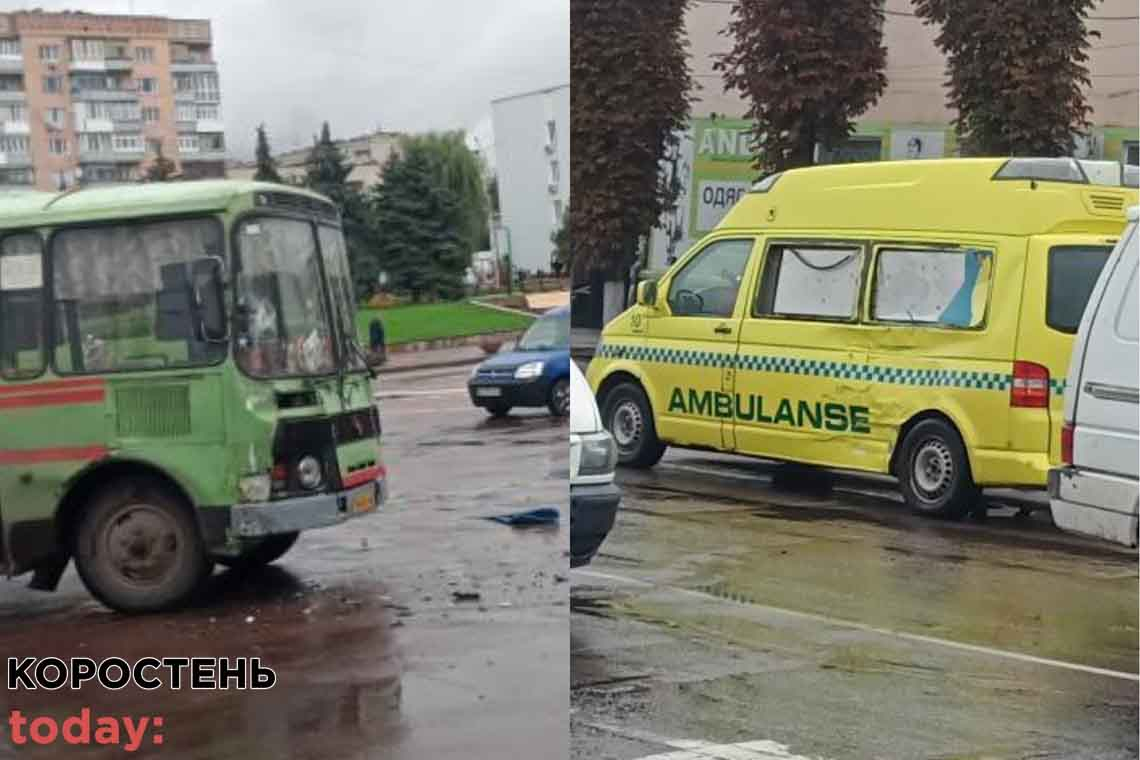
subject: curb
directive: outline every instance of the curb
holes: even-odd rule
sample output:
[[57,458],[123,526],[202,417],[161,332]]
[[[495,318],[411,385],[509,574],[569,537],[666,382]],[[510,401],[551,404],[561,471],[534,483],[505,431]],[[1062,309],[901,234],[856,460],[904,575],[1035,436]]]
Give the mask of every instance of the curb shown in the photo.
[[482,362],[486,357],[475,357],[468,359],[460,359],[393,367],[386,367],[382,366],[376,369],[378,375],[395,374],[425,370],[451,368],[469,366]]

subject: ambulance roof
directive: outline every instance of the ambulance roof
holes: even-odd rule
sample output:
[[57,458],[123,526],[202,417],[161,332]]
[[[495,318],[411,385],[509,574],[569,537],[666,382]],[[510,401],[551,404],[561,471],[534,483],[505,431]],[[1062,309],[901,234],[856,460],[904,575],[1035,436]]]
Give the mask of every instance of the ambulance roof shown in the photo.
[[918,160],[830,165],[789,170],[761,181],[735,205],[717,226],[717,230],[748,229],[810,230],[815,229],[857,230],[862,229],[923,232],[963,232],[1015,235],[1079,232],[1117,234],[1125,221],[1126,208],[1140,201],[1140,194],[1134,189],[1090,184],[1078,162],[1068,159],[1027,159],[979,158],[967,159]]

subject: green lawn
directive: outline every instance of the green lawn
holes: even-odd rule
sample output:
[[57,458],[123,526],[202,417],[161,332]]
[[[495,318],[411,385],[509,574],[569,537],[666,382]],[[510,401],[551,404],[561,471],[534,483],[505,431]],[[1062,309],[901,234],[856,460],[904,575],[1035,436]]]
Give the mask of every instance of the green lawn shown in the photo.
[[358,332],[362,343],[366,348],[369,344],[369,322],[378,315],[384,325],[386,342],[389,345],[445,338],[524,329],[534,320],[529,316],[509,313],[476,305],[468,302],[413,305],[377,310],[364,308],[358,311],[356,319]]

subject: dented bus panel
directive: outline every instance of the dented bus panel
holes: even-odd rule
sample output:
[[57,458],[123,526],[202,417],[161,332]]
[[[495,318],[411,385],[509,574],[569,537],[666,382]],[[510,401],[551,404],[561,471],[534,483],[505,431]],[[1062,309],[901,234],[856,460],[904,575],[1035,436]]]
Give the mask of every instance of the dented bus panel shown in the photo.
[[1078,163],[1063,159],[950,159],[827,166],[788,171],[765,179],[735,205],[718,227],[653,283],[642,283],[637,304],[608,324],[587,374],[626,465],[647,466],[656,462],[669,444],[896,475],[909,505],[922,513],[958,517],[974,508],[981,486],[1045,487],[1049,467],[1060,459],[1061,402],[1074,335],[1084,304],[1138,194],[1131,189],[1089,185]]

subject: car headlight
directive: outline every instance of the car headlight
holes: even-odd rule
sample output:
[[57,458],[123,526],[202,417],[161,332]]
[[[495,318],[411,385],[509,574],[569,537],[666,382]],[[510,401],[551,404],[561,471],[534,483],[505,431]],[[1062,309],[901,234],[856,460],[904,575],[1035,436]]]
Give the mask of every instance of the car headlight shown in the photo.
[[305,456],[297,463],[297,473],[298,481],[303,488],[307,490],[314,490],[322,484],[323,476],[321,465],[317,459],[311,456]]
[[606,430],[596,434],[588,435],[582,437],[579,465],[579,475],[588,476],[609,474],[614,471],[617,460],[617,450],[612,437]]
[[480,369],[482,365],[477,363],[472,369],[469,376],[469,379],[473,379],[477,376]]
[[525,363],[517,368],[514,374],[514,378],[520,380],[525,380],[537,378],[542,374],[544,367],[544,363],[540,361]]

